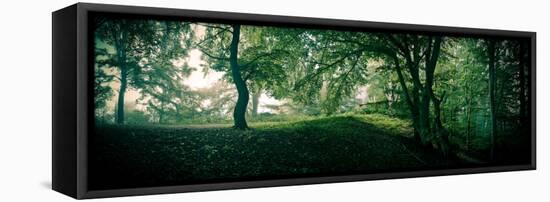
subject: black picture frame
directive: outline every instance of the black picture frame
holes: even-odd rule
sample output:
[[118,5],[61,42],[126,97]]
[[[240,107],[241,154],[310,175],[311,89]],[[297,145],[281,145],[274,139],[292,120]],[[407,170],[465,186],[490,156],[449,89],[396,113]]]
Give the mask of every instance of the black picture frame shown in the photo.
[[[451,27],[373,22],[282,16],[175,9],[82,3],[78,3],[52,13],[52,72],[52,108],[53,112],[52,123],[52,189],[78,199],[121,196],[188,192],[263,187],[372,180],[479,173],[527,170],[536,170],[536,32],[528,32]],[[90,38],[90,29],[89,16],[95,12],[109,13],[119,15],[134,15],[155,18],[163,18],[197,20],[208,22],[238,22],[243,24],[334,29],[387,32],[399,32],[481,37],[487,36],[499,38],[518,37],[530,40],[531,53],[530,64],[531,88],[530,92],[531,100],[530,134],[531,138],[531,160],[529,164],[509,166],[492,166],[484,167],[419,171],[355,175],[298,178],[218,183],[108,190],[96,191],[87,189],[87,180],[88,136],[93,129],[93,68],[89,67],[93,59],[90,52],[93,42]]]

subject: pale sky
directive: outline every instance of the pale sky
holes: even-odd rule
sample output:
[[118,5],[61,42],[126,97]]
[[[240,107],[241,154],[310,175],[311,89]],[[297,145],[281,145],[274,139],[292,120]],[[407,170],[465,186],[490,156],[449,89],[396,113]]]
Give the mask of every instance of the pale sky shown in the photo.
[[260,96],[259,101],[258,113],[262,113],[266,112],[275,113],[270,108],[264,107],[267,105],[279,105],[283,104],[283,101],[278,100],[272,97],[271,97],[264,93],[263,92]]
[[[219,72],[211,69],[205,74],[206,62],[202,60],[202,52],[197,49],[191,49],[186,57],[174,61],[173,65],[178,66],[182,66],[186,63],[189,67],[195,69],[179,83],[188,87],[192,90],[197,90],[203,88],[207,88],[211,86],[222,79],[226,72]],[[278,100],[264,93],[262,93],[259,99],[258,113],[266,112],[277,113],[267,106],[279,106],[287,102],[283,100]],[[135,89],[129,88],[125,94],[125,101],[126,105],[135,105],[136,109],[144,111],[147,106],[140,104],[136,104],[136,100],[142,96],[139,91]],[[113,110],[117,100],[118,94],[117,92],[120,86],[119,82],[115,80],[109,84],[115,92],[112,98],[108,101],[107,106],[111,111]],[[368,86],[360,86],[357,90],[355,98],[363,102],[367,102],[369,98]],[[202,39],[205,34],[205,26],[194,24],[192,27],[194,34],[198,39]],[[369,66],[377,66],[380,61],[375,61],[369,60]],[[208,99],[200,103],[206,107],[211,104]],[[100,46],[105,46],[107,45],[98,41]],[[233,88],[235,88],[233,83],[227,83]],[[147,99],[142,102],[146,103]]]
[[[176,61],[175,64],[181,64],[181,62],[186,62],[189,67],[194,68],[190,75],[182,80],[180,84],[187,86],[193,90],[197,90],[201,88],[206,88],[212,85],[221,79],[222,79],[225,73],[212,70],[205,74],[204,70],[204,66],[205,62],[201,59],[202,55],[201,51],[197,49],[192,49],[188,54],[186,58],[181,61]],[[269,108],[263,107],[266,105],[279,105],[283,103],[278,100],[271,97],[264,93],[260,95],[258,113],[267,112],[275,113]],[[138,90],[134,89],[128,89],[125,94],[125,103],[128,105],[132,105],[136,103],[136,101],[141,95]],[[109,101],[107,106],[113,110],[117,100],[118,95],[116,92],[113,97]],[[118,81],[114,80],[110,85],[116,91],[118,91],[120,85]],[[137,103],[136,108],[139,110],[145,110],[145,106]],[[211,102],[203,102],[202,105],[207,105]]]
[[[203,73],[205,61],[201,60],[202,54],[201,50],[196,49],[192,49],[189,53],[188,57],[186,59],[188,66],[195,69],[182,83],[187,86],[194,90],[208,87],[212,85],[218,81],[224,76],[225,72],[219,72],[214,70],[210,70],[207,74]],[[280,105],[281,101],[273,98],[262,92],[259,101],[258,113],[267,112],[272,112],[272,110],[262,106],[267,105]],[[207,105],[211,102],[203,102],[202,105]]]
[[223,77],[224,73],[211,70],[206,74],[203,72],[204,68],[203,66],[205,62],[201,59],[201,55],[202,55],[201,51],[197,49],[192,49],[189,53],[188,57],[186,58],[188,66],[195,69],[186,79],[182,81],[183,84],[190,87],[191,89],[196,90],[200,88],[204,88],[211,85]]
[[[188,52],[187,57],[175,61],[173,65],[179,66],[185,63],[190,67],[194,69],[189,76],[183,79],[180,83],[183,85],[187,86],[192,90],[196,90],[209,87],[224,77],[225,72],[219,72],[214,70],[210,70],[205,74],[204,69],[205,61],[201,60],[202,54],[201,50],[193,49]],[[266,112],[277,113],[266,106],[282,105],[285,101],[278,100],[264,93],[262,93],[259,99],[258,113]],[[125,95],[125,103],[128,105],[132,105],[136,104],[136,100],[141,96],[138,90],[129,88]],[[368,100],[367,86],[363,86],[358,89],[358,93],[355,98],[364,101]],[[194,34],[200,39],[205,35],[205,27],[201,25],[193,25]],[[113,111],[118,95],[116,92],[113,97],[108,101],[107,106]],[[114,81],[109,84],[115,91],[118,91],[120,85],[118,81]],[[139,110],[145,110],[145,105],[139,104],[135,107]],[[203,101],[201,105],[209,105],[211,101]],[[228,84],[230,85],[235,86],[232,84]]]

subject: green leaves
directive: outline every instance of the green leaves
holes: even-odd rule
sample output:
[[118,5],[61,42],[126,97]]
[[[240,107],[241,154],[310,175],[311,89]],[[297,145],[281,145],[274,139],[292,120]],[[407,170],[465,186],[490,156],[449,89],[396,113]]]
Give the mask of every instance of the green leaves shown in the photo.
[[[240,82],[254,97],[258,105],[262,96],[277,99],[278,104],[259,104],[270,112],[263,115],[279,118],[287,116],[324,115],[336,115],[344,113],[371,114],[378,113],[412,120],[413,128],[435,137],[437,122],[443,122],[437,128],[452,128],[451,133],[461,135],[487,132],[487,123],[489,110],[488,93],[488,54],[485,39],[415,34],[411,33],[383,33],[240,25],[237,61],[237,71],[244,82]],[[140,96],[137,100],[141,113],[133,113],[134,119],[166,124],[191,123],[229,123],[233,118],[235,104],[238,97],[229,61],[233,30],[232,25],[225,24],[154,20],[128,19],[106,17],[96,19],[95,46],[95,92],[96,118],[106,120],[112,120],[112,108],[109,103],[117,94],[118,84],[126,80],[129,88]],[[518,116],[525,117],[527,98],[520,99],[520,95],[527,95],[526,49],[515,39],[495,40],[496,72],[498,93],[497,116],[505,122],[518,122]],[[200,69],[204,74],[217,73],[222,79],[203,89],[189,88],[183,83],[191,73]],[[193,65],[189,65],[190,52],[200,52],[202,58]],[[264,118],[257,113],[251,113],[257,121]]]

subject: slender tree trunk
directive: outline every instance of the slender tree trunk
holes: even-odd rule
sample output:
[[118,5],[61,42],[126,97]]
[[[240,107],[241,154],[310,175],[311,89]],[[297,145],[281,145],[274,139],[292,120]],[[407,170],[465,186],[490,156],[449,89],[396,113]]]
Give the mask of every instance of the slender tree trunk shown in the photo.
[[261,90],[255,90],[257,91],[252,94],[252,116],[254,116],[254,117],[258,115],[259,98],[261,94]]
[[470,145],[471,127],[471,114],[472,112],[471,107],[471,103],[469,102],[467,110],[467,124],[466,141],[466,150],[469,151]]
[[497,134],[497,128],[496,111],[495,106],[496,108],[496,97],[495,99],[496,93],[496,73],[495,66],[496,58],[495,51],[496,53],[495,41],[491,40],[488,43],[489,66],[489,90],[491,118],[491,125],[490,148],[490,156],[491,160],[494,160],[495,156],[494,152],[495,148],[495,138]]
[[230,46],[230,66],[233,80],[237,89],[238,95],[236,106],[235,106],[233,115],[234,121],[234,128],[243,130],[248,128],[245,116],[249,99],[249,91],[247,87],[246,83],[243,79],[241,74],[238,62],[238,48],[240,37],[240,25],[233,24],[232,27],[232,38]]
[[439,98],[439,99],[435,97],[436,96],[432,94],[432,101],[434,105],[434,126],[436,129],[436,131],[441,131],[443,128],[443,126],[441,118],[441,101],[443,98],[444,97]]
[[161,101],[160,103],[161,107],[160,105],[159,116],[159,124],[165,123],[164,122],[164,102]]
[[124,113],[125,93],[127,88],[127,77],[126,68],[122,68],[121,70],[120,85],[118,97],[117,108],[117,113],[116,120],[117,124],[124,124],[125,119],[124,114]]
[[391,80],[389,84],[388,91],[389,91],[386,96],[387,98],[387,107],[391,116],[394,116],[395,114],[394,104],[396,101],[396,96],[397,98],[395,91],[395,85]]
[[448,156],[450,149],[449,143],[448,134],[442,123],[441,112],[441,103],[444,98],[445,94],[444,92],[439,99],[438,99],[432,91],[431,96],[432,102],[434,106],[434,132],[436,137],[437,143],[441,152],[442,152],[444,156]]
[[[427,131],[426,126],[427,126],[426,122],[422,122],[427,114],[428,113],[422,112],[422,105],[420,97],[420,87],[417,82],[413,82],[412,95],[412,100],[413,106],[412,108],[413,126],[415,129],[415,139],[419,141],[423,146],[426,142]],[[411,73],[411,75],[415,75],[418,77],[418,72],[414,73]]]

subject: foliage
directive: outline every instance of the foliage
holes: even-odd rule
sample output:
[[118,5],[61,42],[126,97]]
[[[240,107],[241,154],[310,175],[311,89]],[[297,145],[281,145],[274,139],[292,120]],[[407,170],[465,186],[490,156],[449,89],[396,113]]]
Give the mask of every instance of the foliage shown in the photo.
[[[512,135],[520,131],[528,131],[531,105],[529,42],[520,38],[503,38],[446,36],[433,33],[377,32],[372,31],[324,30],[306,28],[157,20],[127,19],[111,16],[95,18],[94,86],[96,123],[106,135],[119,132],[125,136],[111,141],[122,141],[125,137],[137,144],[144,144],[130,134],[139,134],[143,139],[155,138],[163,140],[165,133],[169,137],[195,144],[204,143],[200,148],[173,145],[169,148],[149,148],[153,151],[189,152],[207,159],[225,161],[230,168],[231,162],[221,157],[224,146],[231,151],[223,155],[238,155],[241,149],[251,159],[258,152],[267,155],[264,150],[253,145],[249,148],[241,147],[251,139],[258,140],[259,144],[274,150],[287,149],[284,144],[296,144],[300,149],[293,152],[311,152],[310,147],[329,150],[339,146],[326,141],[344,142],[357,140],[366,151],[359,152],[357,148],[349,151],[373,155],[397,155],[395,147],[411,145],[419,155],[429,152],[435,153],[437,162],[456,163],[465,158],[489,162],[515,161],[525,156],[506,160],[507,150],[522,151],[529,147],[528,137]],[[196,171],[207,174],[202,181],[217,172],[228,172],[216,177],[275,175],[283,169],[290,169],[294,175],[321,172],[306,164],[308,158],[301,156],[304,165],[288,167],[282,164],[272,165],[273,169],[258,168],[246,173],[235,174],[232,167],[230,171],[206,166]],[[203,88],[194,88],[185,83],[198,70],[206,77],[212,73],[222,77]],[[189,65],[193,51],[200,53],[199,66]],[[359,167],[369,170],[378,166],[358,163]],[[383,145],[376,149],[367,139]],[[315,161],[328,160],[316,153]],[[385,140],[399,141],[390,147]],[[255,159],[254,163],[265,164],[264,159]],[[389,154],[378,154],[388,148]],[[296,153],[283,153],[287,155],[303,155]],[[166,158],[182,163],[171,156]],[[270,104],[265,98],[276,100]],[[228,145],[214,145],[226,141]],[[329,158],[334,163],[342,163]]]

